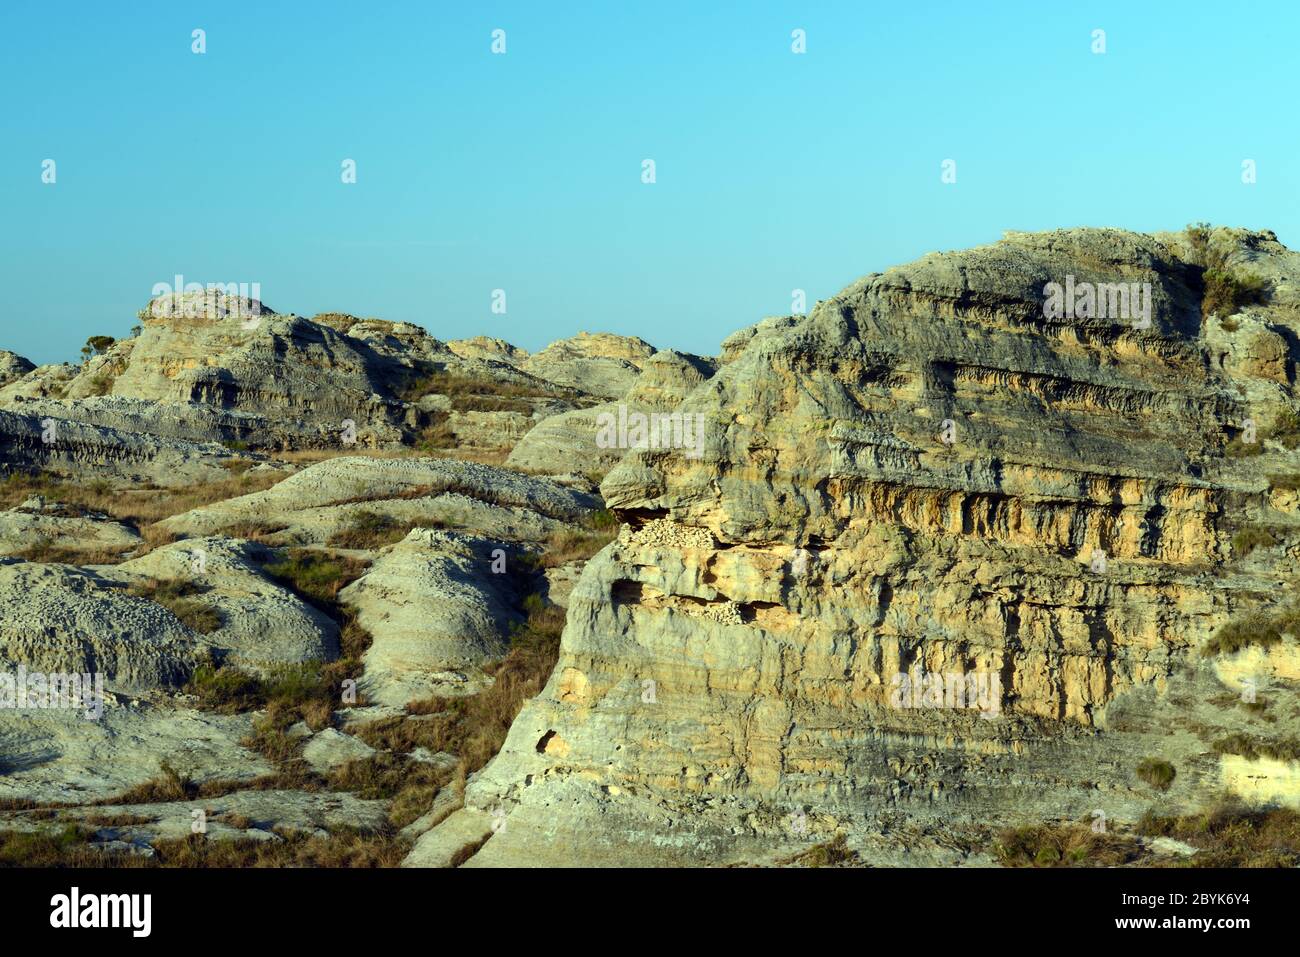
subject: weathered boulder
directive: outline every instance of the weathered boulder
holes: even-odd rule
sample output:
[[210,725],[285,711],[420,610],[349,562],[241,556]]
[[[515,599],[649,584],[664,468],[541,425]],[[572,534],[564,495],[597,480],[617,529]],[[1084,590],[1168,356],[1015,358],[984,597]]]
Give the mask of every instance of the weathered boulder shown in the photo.
[[97,568],[97,575],[104,583],[116,583],[126,588],[157,582],[182,582],[194,589],[194,600],[214,609],[220,621],[205,637],[205,643],[222,659],[254,673],[269,666],[334,660],[338,653],[338,626],[328,617],[267,576],[261,566],[272,559],[270,552],[260,545],[221,538],[199,538],[170,544],[119,565]]
[[580,332],[577,336],[555,342],[520,363],[522,369],[545,380],[604,398],[615,398],[626,393],[639,374],[643,363],[656,352],[655,348],[637,337],[628,337],[605,333]]
[[375,750],[359,739],[331,728],[326,728],[317,733],[304,745],[302,755],[307,764],[320,774],[327,774],[332,770],[351,761],[367,759],[375,754]]
[[0,556],[44,548],[56,549],[76,553],[120,555],[139,547],[143,540],[135,529],[102,516],[81,516],[60,514],[59,508],[39,498],[34,498],[13,509],[0,512]]
[[0,349],[0,387],[6,386],[13,382],[18,380],[30,373],[37,367],[25,358],[7,350]]
[[500,339],[484,336],[477,336],[470,338],[450,341],[446,344],[450,350],[464,358],[496,360],[518,366],[529,357],[529,352]]
[[210,649],[203,637],[182,623],[171,611],[150,600],[129,595],[89,569],[0,559],[0,669],[12,672],[20,665],[41,673],[100,674],[109,689],[146,690],[183,685],[196,666],[211,660]]
[[517,442],[506,461],[507,466],[551,474],[567,472],[577,465],[591,472],[605,473],[621,460],[626,449],[613,443],[604,448],[598,440],[601,422],[631,413],[666,412],[676,407],[696,387],[713,375],[717,367],[712,360],[664,349],[643,360],[640,373],[624,396],[618,401],[559,413],[543,419]]
[[[0,710],[0,797],[39,801],[70,802],[103,800],[159,777],[164,760],[181,776],[200,784],[211,781],[251,781],[275,770],[267,759],[239,744],[252,730],[252,715],[218,715],[167,706],[130,706],[109,700],[99,719],[89,719],[80,711],[65,709]],[[183,820],[192,820],[187,808]]]
[[384,553],[363,577],[340,592],[340,599],[357,609],[357,620],[374,638],[364,658],[365,674],[358,686],[369,702],[398,708],[421,698],[480,690],[487,681],[477,667],[506,652],[511,627],[523,619],[513,606],[518,601],[506,572],[505,553],[497,543],[420,528]]

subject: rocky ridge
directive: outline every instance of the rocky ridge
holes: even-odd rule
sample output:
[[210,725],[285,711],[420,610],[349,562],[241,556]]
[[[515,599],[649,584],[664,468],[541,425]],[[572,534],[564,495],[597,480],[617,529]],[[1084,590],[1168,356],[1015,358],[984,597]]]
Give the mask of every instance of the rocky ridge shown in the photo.
[[[1300,547],[1299,258],[1266,232],[1221,229],[1150,235],[1103,229],[1024,234],[869,275],[805,315],[770,318],[727,337],[716,360],[658,349],[638,339],[585,333],[532,354],[488,337],[444,343],[417,326],[331,313],[307,319],[227,296],[206,312],[166,299],[141,313],[141,332],[72,367],[0,357],[0,451],[7,474],[0,538],[0,667],[102,672],[109,687],[103,718],[0,709],[0,791],[14,803],[0,829],[55,828],[117,816],[91,839],[104,850],[139,853],[183,833],[193,799],[213,805],[209,840],[247,842],[336,833],[347,821],[409,848],[408,866],[780,864],[835,838],[865,864],[989,864],[998,828],[1199,809],[1226,792],[1259,805],[1300,806],[1294,750],[1300,658],[1287,615]],[[601,448],[596,423],[609,414],[686,415],[703,423],[701,448]],[[1150,284],[1150,316],[1049,312],[1044,289],[1067,281],[1118,301],[1118,283]],[[1159,758],[1171,771],[1158,787],[1138,771]],[[567,615],[555,665],[547,634]]]

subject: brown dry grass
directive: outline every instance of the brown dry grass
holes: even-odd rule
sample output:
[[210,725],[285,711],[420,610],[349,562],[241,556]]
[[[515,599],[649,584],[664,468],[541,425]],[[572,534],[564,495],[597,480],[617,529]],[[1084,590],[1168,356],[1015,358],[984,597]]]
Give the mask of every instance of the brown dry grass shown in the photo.
[[280,841],[240,840],[212,840],[197,834],[180,839],[153,841],[154,857],[98,850],[89,843],[94,832],[72,824],[61,831],[46,833],[0,832],[0,867],[115,868],[193,868],[304,867],[363,868],[398,867],[411,845],[387,828],[373,834],[347,829],[324,836],[279,832]]
[[580,529],[565,529],[552,533],[545,543],[540,562],[543,567],[550,568],[571,562],[588,560],[617,537],[620,526],[614,515],[608,511],[598,511],[587,517]]
[[999,834],[993,848],[994,855],[1002,865],[1010,867],[1112,867],[1132,863],[1140,859],[1144,853],[1140,845],[1131,838],[1108,833],[1095,833],[1090,827],[1079,824],[1046,824],[1007,829]]
[[1145,836],[1169,836],[1198,848],[1198,854],[1167,863],[1174,866],[1209,867],[1278,867],[1293,868],[1300,865],[1300,812],[1288,808],[1252,809],[1231,800],[1227,800],[1200,813],[1176,817],[1163,817],[1149,812],[1139,821],[1138,832]]
[[862,864],[858,853],[849,848],[844,835],[836,835],[832,840],[817,844],[807,850],[778,862],[782,866],[792,866],[818,868],[823,867],[848,867]]
[[140,529],[177,514],[217,502],[268,489],[287,476],[283,473],[258,472],[239,475],[201,485],[176,488],[124,488],[102,480],[76,482],[25,473],[10,473],[0,484],[0,508],[11,508],[32,495],[41,495],[49,499],[91,511],[104,513]]
[[570,390],[540,382],[532,384],[468,378],[444,371],[429,371],[409,382],[399,393],[399,398],[407,402],[415,402],[428,395],[435,394],[447,396],[451,401],[452,408],[457,411],[500,411],[505,410],[530,412],[533,406],[525,400],[534,398],[547,399],[567,398],[578,394]]
[[132,549],[94,548],[76,548],[58,545],[48,538],[40,538],[21,550],[13,552],[11,556],[32,562],[64,564],[81,566],[118,564],[133,556]]

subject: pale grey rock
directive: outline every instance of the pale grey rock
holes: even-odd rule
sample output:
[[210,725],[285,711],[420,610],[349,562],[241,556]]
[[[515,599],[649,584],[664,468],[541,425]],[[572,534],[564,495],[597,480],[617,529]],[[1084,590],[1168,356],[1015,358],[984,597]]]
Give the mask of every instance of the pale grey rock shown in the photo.
[[220,480],[229,476],[222,464],[234,458],[229,450],[219,445],[193,443],[98,426],[55,415],[29,415],[0,410],[0,448],[7,466],[30,470],[41,470],[78,479],[100,478],[173,487]]
[[45,802],[86,803],[110,798],[161,776],[160,762],[165,761],[183,776],[197,783],[221,780],[249,781],[274,772],[266,758],[241,746],[240,741],[252,731],[252,715],[220,715],[165,706],[137,708],[108,705],[99,721],[86,718],[82,712],[66,710],[0,710],[0,797]]
[[592,473],[606,473],[622,460],[626,450],[615,443],[603,448],[599,435],[601,422],[625,420],[632,413],[668,412],[682,402],[690,392],[710,378],[717,368],[712,360],[664,349],[643,359],[640,372],[621,399],[591,407],[562,412],[544,419],[518,441],[505,462],[507,466],[544,474],[568,471],[577,463]]
[[36,366],[25,358],[7,350],[0,349],[0,388],[4,387],[34,371]]
[[256,437],[256,443],[277,445],[312,439],[322,444],[338,443],[348,421],[354,422],[358,440],[368,445],[400,441],[403,404],[390,395],[385,377],[395,369],[364,342],[302,317],[279,315],[256,302],[233,296],[200,297],[194,294],[156,298],[142,314],[143,332],[133,343],[129,362],[113,381],[113,395],[173,404],[195,403],[262,416],[276,424],[270,432]]
[[456,755],[446,752],[440,752],[434,753],[423,747],[417,747],[410,752],[409,756],[411,760],[430,765],[436,769],[447,771],[453,771],[459,764],[461,759]]
[[270,666],[330,661],[338,656],[338,626],[327,615],[303,601],[264,572],[261,566],[275,556],[258,544],[218,538],[200,538],[169,544],[117,566],[98,569],[100,581],[128,586],[149,581],[183,581],[203,590],[192,599],[210,605],[220,614],[221,626],[203,638],[220,659],[256,673]]
[[286,528],[285,539],[300,542],[325,542],[362,511],[379,512],[396,520],[446,525],[509,541],[536,541],[597,508],[597,500],[592,496],[502,468],[446,459],[393,459],[351,456],[331,459],[304,469],[270,489],[196,509],[165,520],[162,525],[173,532],[197,535],[213,534],[240,522],[259,521]]
[[715,374],[717,366],[713,359],[669,350],[660,350],[641,364],[641,373],[621,400],[629,406],[642,410],[671,411],[681,404],[693,390]]
[[492,573],[495,543],[419,528],[381,556],[364,576],[340,592],[340,599],[357,609],[357,620],[374,638],[364,658],[365,672],[358,686],[367,701],[395,707],[448,691],[463,693],[467,677],[472,688],[489,683],[475,669],[505,652],[511,627],[522,620],[512,606],[513,592],[505,575]]
[[[1218,627],[1252,607],[1281,607],[1300,578],[1300,528],[1293,514],[1273,507],[1264,476],[1297,466],[1279,442],[1244,459],[1223,453],[1249,416],[1266,425],[1297,405],[1279,371],[1296,363],[1300,258],[1263,234],[1236,236],[1239,259],[1270,279],[1272,299],[1239,325],[1248,338],[1236,356],[1205,329],[1198,267],[1158,238],[1115,230],[1063,230],[940,255],[860,279],[805,317],[771,320],[724,346],[724,366],[683,400],[680,411],[704,414],[709,429],[700,459],[631,450],[602,483],[602,497],[629,528],[587,565],[571,595],[559,661],[544,691],[522,708],[499,755],[466,785],[465,810],[420,838],[441,860],[482,838],[458,823],[501,810],[505,819],[469,865],[723,864],[773,860],[793,847],[788,815],[803,810],[823,833],[847,832],[868,863],[936,863],[944,853],[930,845],[911,851],[913,829],[939,833],[975,863],[989,827],[1083,819],[1099,808],[1112,820],[1133,821],[1155,801],[1182,812],[1209,806],[1231,782],[1211,742],[1245,731],[1251,720],[1199,652]],[[1121,316],[1049,317],[1043,309],[1046,283],[1150,282],[1154,299],[1149,329]],[[926,672],[997,675],[996,710],[900,707],[890,699],[895,676],[922,666]],[[1237,526],[1263,520],[1284,540],[1263,567],[1234,559],[1229,541]],[[1152,754],[1177,766],[1173,787],[1158,795],[1133,773]],[[1272,734],[1295,735],[1295,718],[1282,714]],[[956,422],[956,442],[940,440],[942,420]],[[1099,548],[1108,556],[1104,574],[1087,563]]]
[[529,357],[529,352],[500,339],[484,336],[449,341],[447,345],[450,350],[463,358],[486,359],[504,362],[517,366]]
[[444,787],[436,794],[431,809],[413,822],[403,827],[400,833],[403,838],[413,841],[432,829],[462,807],[463,797],[453,787]]
[[65,549],[90,552],[109,551],[125,554],[140,546],[143,541],[137,531],[121,523],[88,517],[71,517],[21,509],[0,512],[0,555],[11,555],[36,545],[46,544]]
[[603,333],[592,334],[581,331],[577,336],[555,342],[523,361],[520,366],[525,371],[559,385],[608,399],[616,398],[626,393],[640,373],[641,367],[657,350],[639,338]]
[[[40,418],[68,419],[90,425],[195,443],[239,443],[257,439],[277,430],[285,431],[290,427],[260,414],[196,403],[165,402],[114,395],[88,397],[75,400],[31,399],[8,404],[11,410]],[[333,443],[339,436],[337,430],[305,426],[294,433],[298,439]]]
[[798,324],[805,317],[799,316],[788,316],[786,317],[769,317],[756,324],[734,332],[723,340],[721,355],[717,361],[719,366],[725,365],[733,361],[743,353],[755,339],[773,335],[778,335]]
[[602,415],[618,416],[619,403],[610,402],[583,409],[572,410],[548,417],[537,424],[520,439],[506,459],[506,466],[543,474],[569,471],[577,465],[597,474],[607,472],[621,460],[626,450],[618,447],[600,448],[597,442],[597,423]]
[[320,774],[327,774],[335,768],[355,760],[363,760],[377,753],[374,749],[359,739],[331,728],[326,728],[314,735],[305,745],[302,752],[304,761]]
[[105,684],[112,689],[143,690],[184,684],[195,666],[210,660],[211,648],[203,637],[182,624],[170,611],[150,600],[130,596],[90,570],[65,566],[0,560],[0,667],[12,672],[18,665],[46,673],[102,673]]
[[469,850],[493,835],[493,816],[485,811],[469,808],[463,808],[453,812],[439,824],[421,836],[403,863],[402,867],[447,868],[453,866],[456,856]]
[[543,571],[546,582],[546,597],[552,603],[563,608],[568,608],[568,598],[579,579],[585,562],[579,561],[575,561],[547,568]]
[[[50,821],[25,822],[23,813],[0,814],[0,828],[26,824],[26,829],[58,831],[72,822],[98,828],[95,842],[104,849],[147,849],[151,842],[188,838],[193,832],[196,809],[204,812],[204,836],[207,841],[240,840],[277,841],[282,839],[276,832],[324,837],[332,831],[355,829],[364,833],[377,831],[384,825],[386,801],[364,800],[344,792],[311,792],[268,789],[237,791],[225,795],[184,801],[59,809]],[[131,823],[95,825],[96,818],[134,819]]]
[[0,407],[5,407],[25,399],[48,398],[61,398],[65,395],[70,384],[78,375],[78,368],[68,363],[60,363],[41,366],[28,372],[0,387]]

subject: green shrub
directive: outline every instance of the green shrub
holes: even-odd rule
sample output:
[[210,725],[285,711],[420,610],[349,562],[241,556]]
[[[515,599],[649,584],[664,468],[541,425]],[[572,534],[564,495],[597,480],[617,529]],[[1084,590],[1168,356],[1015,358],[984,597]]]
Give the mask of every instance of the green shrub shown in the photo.
[[1177,838],[1197,848],[1199,853],[1185,861],[1191,867],[1280,867],[1293,868],[1300,864],[1300,813],[1288,808],[1262,810],[1247,807],[1237,802],[1228,802],[1197,813],[1179,817],[1160,816],[1151,811],[1145,812],[1138,824],[1138,833],[1148,837],[1165,836]]
[[221,627],[222,621],[216,609],[206,603],[195,600],[191,596],[205,592],[206,588],[193,582],[181,579],[155,580],[132,584],[128,589],[128,593],[136,597],[148,599],[166,608],[186,626],[201,634],[210,634]]
[[1269,530],[1262,526],[1253,525],[1244,527],[1235,532],[1230,541],[1234,555],[1240,558],[1245,558],[1257,548],[1274,546],[1278,544],[1277,540]]
[[1203,276],[1205,287],[1202,303],[1202,311],[1204,315],[1214,314],[1223,317],[1232,316],[1246,306],[1267,301],[1268,281],[1260,277],[1224,267],[1220,269],[1207,269]]
[[1294,449],[1300,446],[1300,415],[1290,410],[1286,410],[1280,414],[1266,433],[1266,437],[1281,444],[1288,449]]
[[1238,732],[1216,741],[1210,746],[1216,754],[1238,755],[1252,761],[1262,758],[1288,762],[1300,759],[1300,740],[1293,738],[1286,738],[1271,740],[1260,739]]
[[306,549],[295,549],[284,558],[264,566],[267,572],[287,585],[300,595],[320,605],[331,606],[336,602],[338,592],[364,573],[365,563],[348,557],[333,555]]
[[224,713],[235,713],[260,707],[263,699],[261,682],[257,678],[231,666],[217,667],[206,665],[196,669],[184,689],[186,693],[197,697],[199,709]]
[[1261,277],[1246,273],[1228,265],[1228,259],[1233,247],[1211,245],[1212,229],[1206,222],[1188,225],[1184,232],[1192,251],[1191,261],[1203,269],[1202,315],[1214,314],[1224,320],[1248,305],[1265,302],[1268,297],[1268,282]]
[[1254,612],[1242,618],[1223,625],[1202,649],[1202,655],[1207,657],[1220,654],[1233,654],[1249,646],[1270,647],[1282,641],[1285,634],[1300,635],[1300,612],[1292,605],[1274,613]]
[[354,514],[345,526],[331,536],[328,543],[336,547],[368,550],[377,549],[401,541],[415,528],[445,528],[447,523],[434,516],[412,520],[400,521],[390,516],[363,509]]
[[1093,832],[1090,827],[1072,823],[1055,823],[1004,829],[997,837],[992,848],[993,856],[1005,867],[1062,867],[1077,866],[1110,867],[1129,863],[1141,857],[1142,847],[1132,840],[1117,835]]
[[1162,791],[1168,790],[1176,777],[1176,769],[1171,763],[1157,758],[1148,758],[1140,762],[1136,769],[1137,776],[1143,781],[1152,787]]
[[1225,446],[1225,455],[1230,458],[1240,458],[1256,456],[1262,454],[1264,450],[1261,441],[1245,442],[1239,437],[1235,437]]
[[851,865],[859,862],[859,855],[848,847],[845,835],[839,834],[830,841],[819,843],[781,863],[789,865],[801,866],[815,868]]

